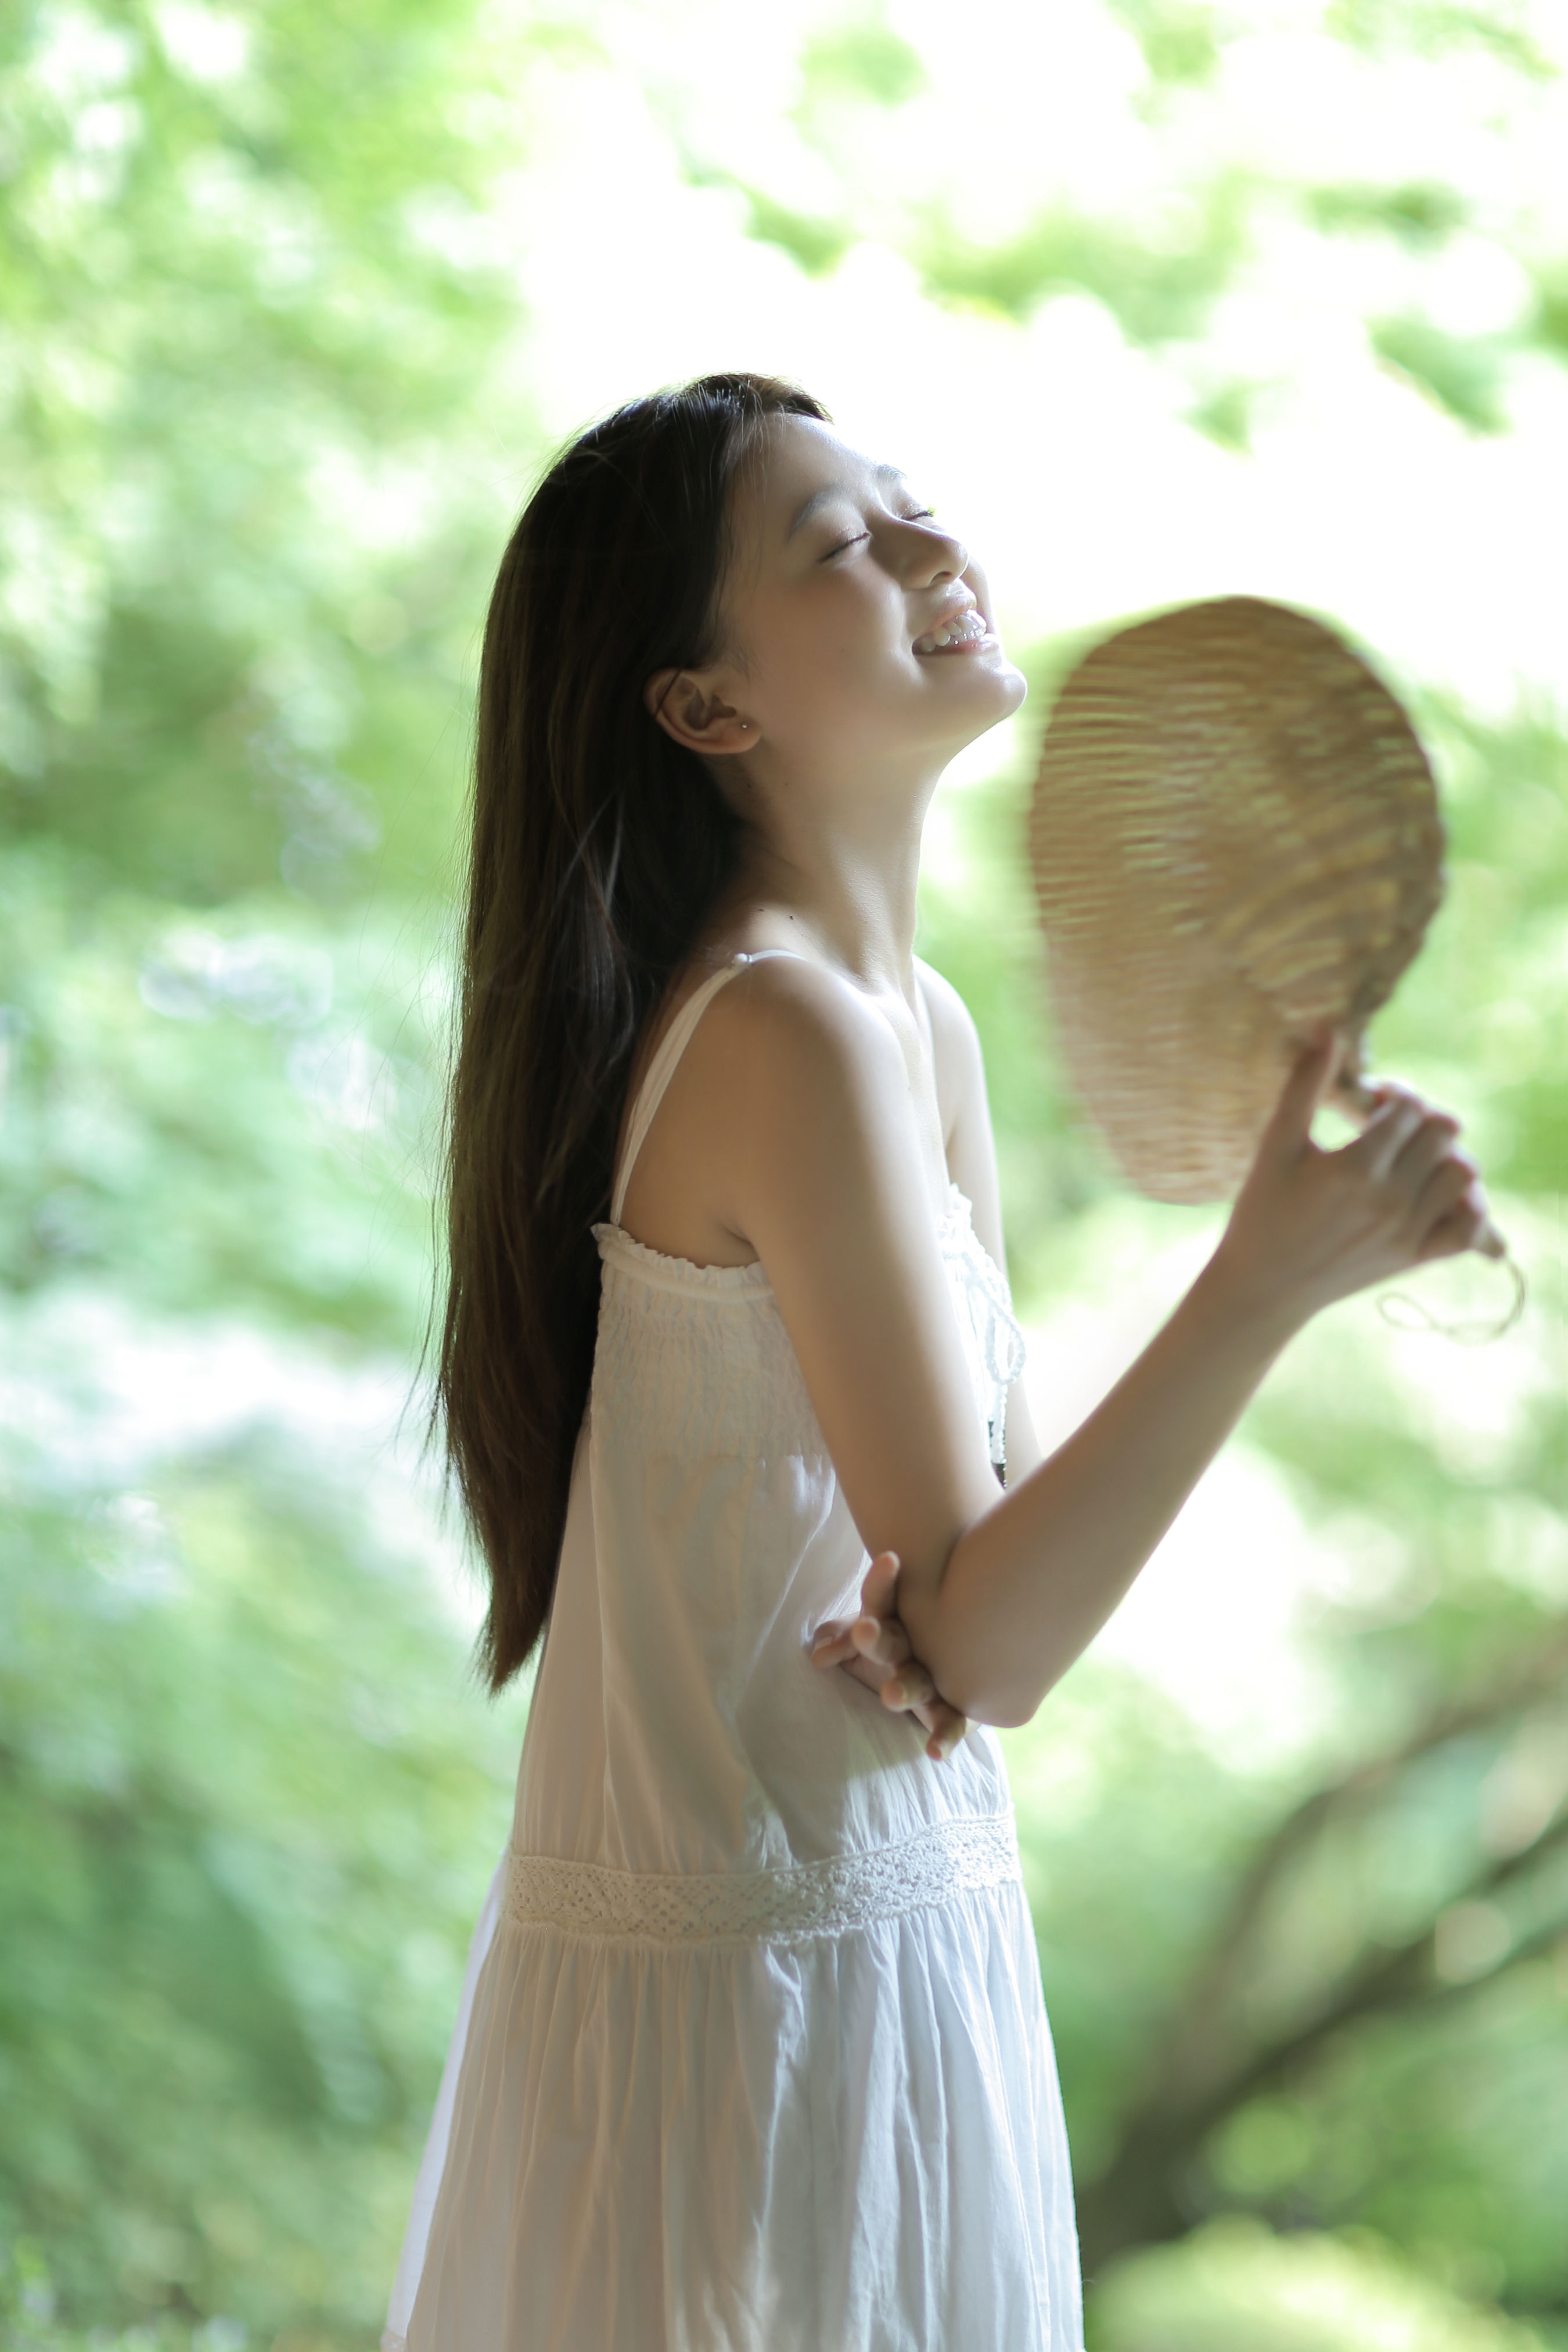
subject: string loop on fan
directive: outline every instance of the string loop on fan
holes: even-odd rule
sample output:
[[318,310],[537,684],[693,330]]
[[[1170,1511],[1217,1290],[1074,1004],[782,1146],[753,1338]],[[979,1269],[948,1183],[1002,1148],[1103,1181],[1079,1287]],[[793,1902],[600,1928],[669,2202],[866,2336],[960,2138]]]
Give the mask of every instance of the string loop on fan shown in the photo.
[[[1423,1303],[1400,1291],[1380,1294],[1377,1306],[1384,1318],[1392,1328],[1408,1332],[1426,1332],[1445,1337],[1465,1345],[1485,1345],[1501,1338],[1518,1323],[1529,1297],[1526,1276],[1510,1250],[1505,1250],[1500,1261],[1511,1278],[1514,1293],[1512,1303],[1499,1321],[1489,1325],[1473,1320],[1451,1324],[1438,1320]],[[1412,1320],[1390,1313],[1391,1307],[1405,1307]]]

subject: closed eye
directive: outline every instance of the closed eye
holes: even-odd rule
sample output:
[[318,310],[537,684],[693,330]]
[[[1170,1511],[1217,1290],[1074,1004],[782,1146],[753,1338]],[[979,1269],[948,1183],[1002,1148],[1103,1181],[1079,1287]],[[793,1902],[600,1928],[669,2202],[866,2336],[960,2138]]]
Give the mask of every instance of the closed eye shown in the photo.
[[[848,538],[828,550],[821,560],[826,562],[871,536],[864,531]],[[920,520],[931,519],[935,509],[928,508],[915,510],[903,516],[901,520],[911,522]]]

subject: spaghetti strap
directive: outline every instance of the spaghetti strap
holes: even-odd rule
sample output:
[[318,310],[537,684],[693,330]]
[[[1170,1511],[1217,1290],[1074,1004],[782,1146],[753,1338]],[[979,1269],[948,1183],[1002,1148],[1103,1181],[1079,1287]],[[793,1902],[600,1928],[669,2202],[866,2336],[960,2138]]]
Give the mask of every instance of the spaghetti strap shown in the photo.
[[644,1076],[629,1123],[625,1157],[615,1183],[609,1222],[618,1226],[625,1197],[636,1160],[675,1068],[706,1006],[721,987],[744,967],[765,957],[784,956],[802,961],[811,961],[794,950],[773,949],[742,952],[703,982],[692,994],[670,1025]]

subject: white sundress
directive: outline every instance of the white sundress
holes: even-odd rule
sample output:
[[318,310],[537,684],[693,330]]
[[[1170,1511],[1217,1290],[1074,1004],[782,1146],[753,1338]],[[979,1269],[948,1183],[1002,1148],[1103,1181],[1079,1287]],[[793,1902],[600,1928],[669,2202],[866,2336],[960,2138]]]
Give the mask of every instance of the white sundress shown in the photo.
[[[763,1266],[703,1267],[640,1244],[616,1223],[632,1165],[678,1058],[711,995],[753,957],[737,957],[694,992],[659,1045],[640,1090],[607,1223],[594,1226],[604,1268],[590,1397],[577,1444],[556,1590],[523,1740],[512,1832],[480,1917],[388,2316],[383,2352],[1082,2352],[1080,2285],[1068,2145],[1004,1759],[994,1731],[974,1726],[946,1762],[927,1759],[920,1725],[808,1655],[819,1622],[855,1612],[868,1557],[849,1515]],[[952,1185],[940,1238],[993,1462],[1002,1462],[1006,1386],[1024,1363],[1005,1280],[973,1232],[967,1198]]]

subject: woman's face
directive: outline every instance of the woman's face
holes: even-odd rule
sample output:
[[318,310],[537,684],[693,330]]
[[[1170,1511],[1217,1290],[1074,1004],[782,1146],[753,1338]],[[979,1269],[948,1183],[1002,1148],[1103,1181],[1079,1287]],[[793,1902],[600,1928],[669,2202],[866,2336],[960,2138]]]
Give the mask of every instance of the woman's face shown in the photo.
[[[710,668],[689,675],[712,709],[749,723],[743,735],[712,748],[757,750],[792,770],[939,764],[1023,703],[1026,681],[1003,653],[984,578],[961,541],[935,519],[900,472],[858,454],[815,420],[789,416],[772,420],[736,487],[731,560],[721,601],[723,652]],[[683,678],[670,698],[678,717],[687,688]]]

